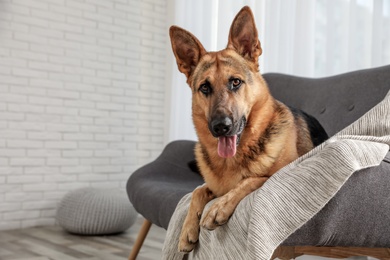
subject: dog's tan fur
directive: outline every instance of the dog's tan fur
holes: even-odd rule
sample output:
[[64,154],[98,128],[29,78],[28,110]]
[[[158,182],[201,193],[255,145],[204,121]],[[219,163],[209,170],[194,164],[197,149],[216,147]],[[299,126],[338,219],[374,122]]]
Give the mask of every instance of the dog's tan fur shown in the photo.
[[[193,120],[199,140],[195,149],[195,156],[202,175],[205,181],[204,185],[194,190],[189,210],[182,229],[178,250],[188,252],[194,248],[199,236],[199,225],[211,230],[222,224],[226,223],[240,201],[251,192],[262,186],[267,179],[278,170],[309,150],[313,147],[305,121],[301,119],[295,119],[289,108],[272,97],[264,80],[258,71],[258,58],[262,52],[252,12],[248,7],[244,7],[237,15],[232,24],[230,31],[227,48],[217,52],[207,52],[199,41],[190,33],[178,27],[172,26],[170,32],[173,51],[175,55],[179,70],[187,76],[187,82],[193,91],[192,106]],[[217,151],[217,139],[211,134],[208,126],[211,114],[217,110],[222,114],[245,116],[247,122],[241,137],[235,156],[228,158],[221,158]],[[238,78],[242,80],[243,84],[237,92],[233,92],[226,87],[233,78]],[[213,86],[213,94],[207,97],[199,91],[199,86],[206,81]],[[206,204],[215,197],[219,197],[204,215],[203,210]]]

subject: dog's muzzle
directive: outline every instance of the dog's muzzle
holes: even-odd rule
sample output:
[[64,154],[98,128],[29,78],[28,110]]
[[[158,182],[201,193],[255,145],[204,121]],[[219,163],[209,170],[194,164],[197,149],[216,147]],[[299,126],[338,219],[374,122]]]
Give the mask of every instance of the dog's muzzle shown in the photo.
[[218,153],[220,157],[226,158],[233,157],[236,153],[237,146],[239,143],[241,135],[245,127],[246,123],[246,118],[242,117],[238,122],[234,123],[231,118],[227,117],[217,117],[209,123],[209,128],[213,136],[218,138]]

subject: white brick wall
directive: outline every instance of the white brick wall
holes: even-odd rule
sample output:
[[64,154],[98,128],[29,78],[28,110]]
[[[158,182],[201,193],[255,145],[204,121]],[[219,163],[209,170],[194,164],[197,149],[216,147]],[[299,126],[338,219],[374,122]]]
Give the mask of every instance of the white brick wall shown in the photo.
[[149,0],[0,0],[0,230],[54,224],[57,203],[69,191],[84,186],[124,188],[128,177],[139,166],[154,159],[161,151],[164,140],[164,86],[166,71],[166,37],[167,1]]

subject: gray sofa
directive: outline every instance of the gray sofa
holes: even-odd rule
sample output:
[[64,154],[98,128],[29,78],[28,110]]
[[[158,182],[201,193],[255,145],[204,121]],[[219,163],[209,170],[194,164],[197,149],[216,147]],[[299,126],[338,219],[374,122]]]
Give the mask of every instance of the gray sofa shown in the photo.
[[[315,246],[370,247],[390,247],[390,180],[390,152],[378,167],[368,168],[355,173],[325,207],[313,218],[289,237],[282,245],[289,246]],[[357,71],[324,78],[312,79],[274,73],[264,74],[265,78],[273,95],[279,100],[290,106],[301,109],[317,118],[330,136],[336,133],[360,117],[371,108],[381,101],[390,89],[390,66]],[[171,217],[177,204],[181,198],[203,182],[201,176],[189,168],[188,163],[194,159],[193,150],[195,142],[190,141],[176,141],[167,145],[162,153],[156,160],[134,172],[130,177],[127,184],[127,190],[129,198],[136,210],[152,223],[167,229]]]

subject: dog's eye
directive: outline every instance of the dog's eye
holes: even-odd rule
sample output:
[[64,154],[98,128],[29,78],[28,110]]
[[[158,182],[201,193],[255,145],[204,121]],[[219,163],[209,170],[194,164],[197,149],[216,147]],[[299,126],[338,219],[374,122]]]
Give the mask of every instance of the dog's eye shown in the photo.
[[207,95],[211,93],[211,88],[209,83],[207,82],[208,83],[201,84],[199,88],[199,92],[200,90],[203,94]]
[[241,80],[238,78],[235,78],[231,79],[231,86],[233,90],[237,90],[241,85],[242,84],[242,80]]

